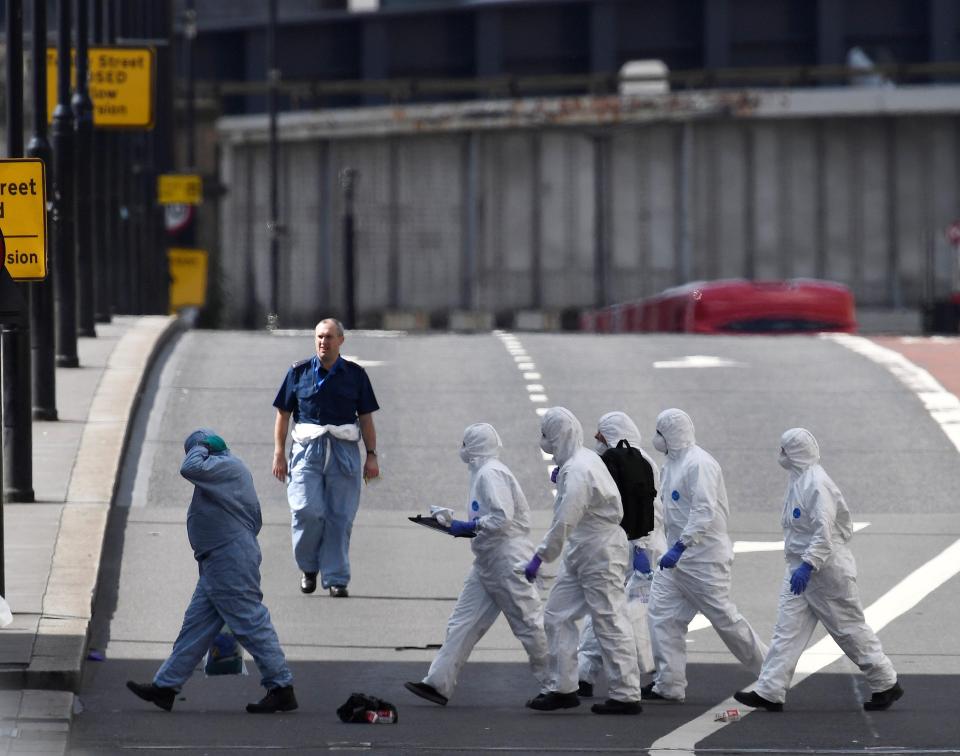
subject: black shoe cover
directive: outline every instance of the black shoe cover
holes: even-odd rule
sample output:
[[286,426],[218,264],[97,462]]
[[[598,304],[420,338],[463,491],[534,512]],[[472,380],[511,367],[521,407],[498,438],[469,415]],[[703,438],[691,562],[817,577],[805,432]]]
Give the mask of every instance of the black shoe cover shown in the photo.
[[526,703],[526,707],[540,711],[552,711],[560,709],[566,709],[578,707],[581,703],[576,692],[564,693],[554,692],[550,692],[545,694],[540,694]]
[[296,710],[298,707],[298,703],[294,693],[293,685],[279,687],[269,689],[266,694],[258,703],[248,703],[245,710],[249,713],[264,713],[285,712]]
[[904,692],[898,681],[890,688],[884,691],[873,693],[870,700],[863,703],[863,708],[868,711],[876,711],[888,709],[892,704],[903,696]]
[[591,708],[592,713],[604,715],[636,715],[642,713],[642,704],[638,701],[622,701],[614,699],[608,699],[602,703],[594,704]]
[[448,698],[439,693],[434,687],[422,682],[405,682],[404,687],[417,696],[436,704],[444,706],[448,703]]
[[153,703],[157,706],[167,711],[172,710],[177,691],[172,688],[159,687],[153,683],[146,684],[142,684],[131,681],[127,681],[126,686],[129,690],[143,700]]
[[577,695],[581,697],[590,698],[594,696],[593,684],[584,680],[580,680],[578,688]]
[[768,711],[775,712],[780,712],[784,709],[782,703],[770,701],[762,697],[754,691],[747,692],[745,691],[739,691],[734,694],[735,700],[747,706],[754,708],[762,708]]

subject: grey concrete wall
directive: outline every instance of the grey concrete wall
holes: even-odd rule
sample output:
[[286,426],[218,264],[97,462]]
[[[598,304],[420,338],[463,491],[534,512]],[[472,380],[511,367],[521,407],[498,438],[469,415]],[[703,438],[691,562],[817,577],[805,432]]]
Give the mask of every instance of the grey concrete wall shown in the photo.
[[[283,225],[280,324],[289,327],[311,325],[321,314],[344,312],[341,168],[357,169],[357,306],[363,322],[375,323],[383,312],[477,310],[496,313],[588,307],[639,298],[693,279],[821,277],[851,285],[861,306],[910,307],[956,286],[956,260],[942,233],[960,213],[958,123],[960,97],[953,87],[835,92],[693,94],[631,100],[515,101],[512,106],[458,105],[297,115],[281,118],[280,175]],[[228,191],[223,200],[219,272],[225,293],[225,324],[263,325],[269,297],[265,122],[249,117],[221,120],[221,174]]]

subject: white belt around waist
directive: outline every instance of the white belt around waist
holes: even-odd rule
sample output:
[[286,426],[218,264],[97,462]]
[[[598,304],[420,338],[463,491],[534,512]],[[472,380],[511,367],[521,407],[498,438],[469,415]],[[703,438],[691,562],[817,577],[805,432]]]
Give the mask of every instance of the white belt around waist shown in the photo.
[[[359,424],[329,425],[321,425],[310,423],[296,423],[292,431],[292,439],[297,443],[303,446],[312,441],[325,436],[329,436],[347,442],[358,442],[360,438]],[[330,453],[330,443],[324,443],[324,452],[323,471],[326,472],[329,463]]]

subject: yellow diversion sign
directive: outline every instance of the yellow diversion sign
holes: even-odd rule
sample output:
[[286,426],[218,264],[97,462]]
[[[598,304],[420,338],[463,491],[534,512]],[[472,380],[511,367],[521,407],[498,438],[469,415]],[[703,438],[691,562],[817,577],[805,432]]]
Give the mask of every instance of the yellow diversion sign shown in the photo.
[[202,203],[202,181],[200,176],[195,174],[162,174],[157,176],[157,202],[162,205],[177,204],[198,205]]
[[[93,119],[95,128],[115,128],[152,129],[154,124],[155,54],[153,48],[101,47],[90,47],[89,52],[89,74],[88,87],[93,106]],[[47,48],[47,92],[48,118],[52,121],[52,115],[57,102],[57,66],[58,56],[56,48]],[[71,72],[71,85],[76,81],[75,49],[72,53]]]
[[0,159],[0,251],[2,262],[12,279],[21,281],[42,280],[47,276],[47,230],[44,163],[38,159]]

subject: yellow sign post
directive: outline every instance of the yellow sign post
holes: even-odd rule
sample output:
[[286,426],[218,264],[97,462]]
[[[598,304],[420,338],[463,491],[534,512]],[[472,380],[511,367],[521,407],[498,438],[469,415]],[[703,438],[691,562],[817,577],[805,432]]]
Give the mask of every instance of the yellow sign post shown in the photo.
[[162,174],[157,176],[157,202],[162,205],[182,204],[189,205],[198,205],[202,203],[202,181],[200,175],[188,174]]
[[186,248],[168,248],[168,257],[170,277],[169,300],[170,312],[175,313],[181,308],[190,306],[201,307],[206,303],[208,258],[206,250]]
[[[155,55],[153,48],[91,47],[89,51],[89,92],[93,105],[94,128],[117,128],[152,129],[154,123]],[[58,56],[56,48],[47,48],[47,94],[48,116],[52,120],[52,115],[57,103],[57,62]],[[72,53],[71,83],[75,83],[75,49]]]
[[3,263],[12,279],[20,281],[35,281],[47,278],[47,230],[44,162],[38,158],[0,160],[0,249]]

